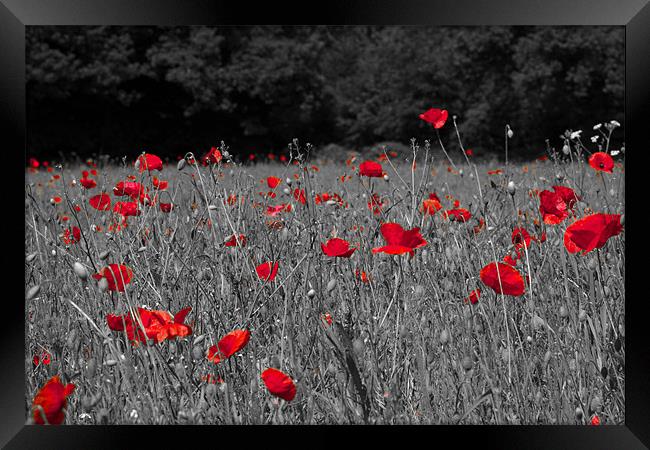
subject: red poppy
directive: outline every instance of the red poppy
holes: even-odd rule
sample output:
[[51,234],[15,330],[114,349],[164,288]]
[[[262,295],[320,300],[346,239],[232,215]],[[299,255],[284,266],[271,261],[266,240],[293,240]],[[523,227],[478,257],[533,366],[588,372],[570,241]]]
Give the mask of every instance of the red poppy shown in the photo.
[[582,200],[571,188],[563,186],[553,186],[553,190],[559,195],[566,204],[568,209],[573,209],[576,202]]
[[95,180],[86,177],[85,175],[84,177],[80,179],[80,182],[83,187],[87,189],[91,189],[97,186],[97,184]]
[[275,189],[281,182],[282,181],[281,178],[273,176],[269,176],[266,180],[267,184],[270,189]]
[[329,324],[327,325],[332,325],[333,321],[331,314],[327,313],[326,313],[322,315],[322,319],[326,322]]
[[519,296],[523,295],[524,291],[524,281],[522,275],[515,269],[509,265],[501,263],[496,263],[492,262],[481,269],[480,274],[480,278],[484,284],[491,288],[498,294],[502,293],[506,295]]
[[472,291],[471,291],[469,296],[468,297],[464,299],[464,303],[466,303],[477,304],[481,294],[481,290],[480,289],[476,289]]
[[34,366],[38,366],[40,362],[40,357],[38,355],[34,355],[33,360],[33,362]]
[[79,242],[81,238],[81,232],[79,228],[73,225],[72,229],[66,229],[62,237],[63,242],[67,245],[73,244]]
[[52,199],[52,203],[56,204],[60,204],[62,202],[62,198],[59,196],[54,196]]
[[279,265],[279,262],[271,263],[273,262],[267,262],[261,264],[256,267],[256,271],[259,278],[265,281],[272,281],[276,277]]
[[58,375],[55,375],[41,388],[34,398],[32,406],[33,417],[34,423],[42,425],[46,423],[53,425],[58,425],[64,422],[65,418],[64,410],[67,406],[67,399],[73,392],[75,388],[75,384],[69,383],[64,386]]
[[29,165],[33,168],[37,168],[40,166],[40,162],[35,158],[34,157],[30,157],[28,161]]
[[[234,247],[238,245],[242,247],[246,247],[246,239],[245,235],[241,234],[239,234],[238,238],[237,236],[233,234],[225,243],[224,241],[224,246],[229,247]],[[237,240],[239,240],[239,244],[238,244]]]
[[134,202],[116,202],[113,208],[113,212],[120,214],[125,217],[130,216],[140,216],[141,212],[138,207],[138,203]]
[[385,203],[383,199],[377,194],[373,193],[368,204],[368,208],[371,209],[374,215],[379,215]]
[[109,210],[111,206],[111,200],[109,195],[105,193],[101,193],[90,198],[89,202],[92,207],[98,210],[103,211]]
[[516,227],[513,231],[511,238],[512,242],[517,249],[525,247],[528,248],[530,247],[531,237],[527,230],[521,227]]
[[130,283],[133,277],[133,270],[122,264],[110,264],[110,265],[101,269],[99,273],[93,274],[93,278],[99,281],[102,278],[106,278],[108,285],[108,289],[111,291],[125,292],[125,285]]
[[383,169],[380,163],[373,161],[366,161],[361,163],[359,167],[359,175],[369,177],[383,177],[384,173],[383,174]]
[[169,213],[173,208],[173,204],[171,203],[162,203],[162,201],[159,205],[159,207],[162,212]]
[[567,204],[557,192],[553,192],[546,190],[539,193],[540,205],[540,212],[542,215],[544,223],[553,225],[558,224],[568,217]]
[[432,108],[423,113],[419,115],[419,118],[432,125],[435,129],[439,129],[443,127],[448,117],[448,111],[435,108]]
[[219,149],[215,147],[212,147],[208,152],[202,159],[203,162],[207,164],[210,163],[217,164],[221,162],[222,160],[222,155]]
[[601,425],[601,421],[598,415],[596,414],[595,413],[590,422],[590,424],[594,426],[598,426]]
[[597,248],[603,247],[609,238],[617,235],[622,231],[623,227],[620,222],[620,214],[604,214],[600,213],[587,216],[575,222],[569,226],[565,232],[564,239],[565,246],[569,252],[576,253],[581,250],[585,254]]
[[509,252],[503,259],[504,262],[509,265],[515,267],[518,261],[518,257],[514,257],[514,259]]
[[43,352],[42,357],[42,363],[46,365],[49,365],[51,362],[51,355],[47,352]]
[[423,238],[418,227],[408,230],[404,230],[402,226],[396,223],[383,223],[380,228],[381,233],[388,245],[372,249],[373,254],[381,252],[388,254],[397,255],[408,253],[412,256],[414,255],[414,250],[428,244]]
[[188,336],[192,334],[192,328],[184,323],[186,317],[193,308],[187,307],[178,312],[173,318],[167,311],[149,310],[142,308],[138,308],[138,313],[145,332],[144,335],[138,321],[134,319],[130,313],[122,316],[118,316],[110,314],[106,317],[109,328],[114,331],[126,331],[128,339],[132,342],[146,342],[145,336],[157,343],[161,342],[167,339],[174,339],[180,337]]
[[603,152],[597,152],[593,153],[589,159],[589,163],[591,167],[597,171],[612,173],[613,168],[614,164],[613,158],[607,153]]
[[155,189],[160,190],[166,190],[168,187],[169,183],[170,182],[161,180],[154,176],[152,180],[152,183]]
[[447,210],[443,215],[450,220],[466,222],[471,218],[471,213],[467,209],[461,208],[454,208],[456,209]]
[[284,211],[289,212],[293,209],[292,208],[291,204],[282,204],[274,206],[270,206],[267,208],[266,215],[268,215],[274,217],[278,215],[279,213]]
[[356,250],[356,248],[350,248],[349,242],[343,239],[339,238],[333,238],[328,240],[326,244],[321,243],[321,247],[324,254],[331,257],[336,257],[349,258]]
[[146,170],[150,171],[155,170],[162,171],[163,167],[162,160],[158,156],[151,154],[146,153],[139,156],[134,166],[139,170],[140,174]]
[[214,345],[209,348],[207,357],[209,361],[211,361],[217,364],[223,360],[229,358],[246,346],[250,338],[250,331],[238,329],[231,332],[226,335],[219,341],[217,345]]
[[138,199],[142,199],[145,195],[145,188],[141,183],[132,181],[120,181],[113,189],[113,194],[116,196],[129,196],[134,200]]
[[273,368],[268,368],[262,373],[261,377],[267,388],[271,394],[287,401],[293,400],[296,394],[296,388],[291,378],[280,370]]
[[491,170],[487,172],[489,176],[490,175],[498,175],[503,173],[502,169],[494,169],[496,170]]
[[298,201],[303,205],[305,205],[306,201],[305,190],[296,188],[293,193],[294,198]]
[[[437,212],[443,208],[438,198],[430,198],[424,200],[421,207],[420,211],[424,213],[429,215],[433,215]],[[430,194],[434,196],[436,194]]]
[[366,272],[359,269],[356,269],[355,273],[356,277],[362,281],[364,283],[369,283],[369,277],[366,273]]
[[468,157],[469,155],[469,157],[473,156],[473,150],[469,149],[468,148],[465,152]]

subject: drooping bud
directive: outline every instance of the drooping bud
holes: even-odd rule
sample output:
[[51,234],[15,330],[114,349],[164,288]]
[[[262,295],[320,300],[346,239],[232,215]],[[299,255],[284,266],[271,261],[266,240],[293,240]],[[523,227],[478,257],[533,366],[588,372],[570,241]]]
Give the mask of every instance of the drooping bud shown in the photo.
[[28,301],[36,297],[40,291],[41,288],[40,285],[35,285],[29,289],[26,295],[26,300]]
[[507,190],[510,195],[513,196],[515,195],[516,189],[515,183],[512,181],[510,181],[507,186]]
[[86,268],[80,263],[76,261],[73,265],[73,267],[74,271],[79,278],[84,281],[87,280],[88,276],[88,272]]
[[177,169],[180,171],[183,170],[186,165],[187,164],[185,159],[180,159],[177,165]]

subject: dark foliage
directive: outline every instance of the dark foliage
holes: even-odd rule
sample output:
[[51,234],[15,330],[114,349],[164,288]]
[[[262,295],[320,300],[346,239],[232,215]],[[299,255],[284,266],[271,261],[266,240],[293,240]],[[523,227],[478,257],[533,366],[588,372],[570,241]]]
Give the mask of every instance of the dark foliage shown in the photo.
[[[174,156],[189,151],[202,152],[224,139],[234,152],[281,152],[293,137],[322,146],[333,142],[353,149],[387,140],[407,143],[413,136],[420,140],[436,136],[417,115],[430,107],[446,108],[455,116],[465,142],[480,153],[502,152],[505,123],[515,129],[510,155],[525,157],[538,155],[545,149],[545,138],[555,144],[566,127],[589,130],[595,123],[613,119],[623,123],[624,81],[624,29],[620,27],[332,27],[274,27],[27,27],[28,156],[63,153],[124,155],[143,150]],[[453,138],[452,120],[442,131],[444,140]]]

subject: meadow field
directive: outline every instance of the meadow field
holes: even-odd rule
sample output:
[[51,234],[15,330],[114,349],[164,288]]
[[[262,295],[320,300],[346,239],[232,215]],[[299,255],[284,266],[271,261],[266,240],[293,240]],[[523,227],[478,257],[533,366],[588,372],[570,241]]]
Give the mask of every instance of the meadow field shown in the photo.
[[26,414],[29,423],[110,424],[622,424],[625,417],[625,330],[624,153],[581,141],[579,135],[566,137],[567,152],[550,150],[527,163],[479,160],[461,145],[443,149],[436,143],[412,143],[408,152],[379,146],[370,153],[327,160],[316,149],[295,140],[281,156],[253,163],[223,145],[162,164],[155,155],[135,152],[120,163],[105,164],[97,160],[53,163],[31,160],[25,174]]

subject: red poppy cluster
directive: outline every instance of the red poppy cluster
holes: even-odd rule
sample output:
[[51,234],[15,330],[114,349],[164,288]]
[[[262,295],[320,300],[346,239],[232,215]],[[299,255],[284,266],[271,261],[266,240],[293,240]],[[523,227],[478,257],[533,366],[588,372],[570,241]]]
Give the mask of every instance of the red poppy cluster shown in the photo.
[[183,337],[191,335],[192,331],[191,327],[184,323],[186,317],[192,309],[190,306],[180,311],[173,317],[167,311],[149,310],[142,308],[138,308],[138,319],[131,313],[120,316],[109,314],[106,318],[109,328],[114,331],[126,331],[129,341],[145,343],[147,338],[152,339],[156,344],[168,339],[171,340],[177,337]]
[[558,224],[568,217],[570,212],[572,212],[576,202],[581,198],[570,188],[563,186],[553,186],[553,191],[545,190],[539,193],[540,207],[540,212],[543,218],[544,223],[552,225]]

